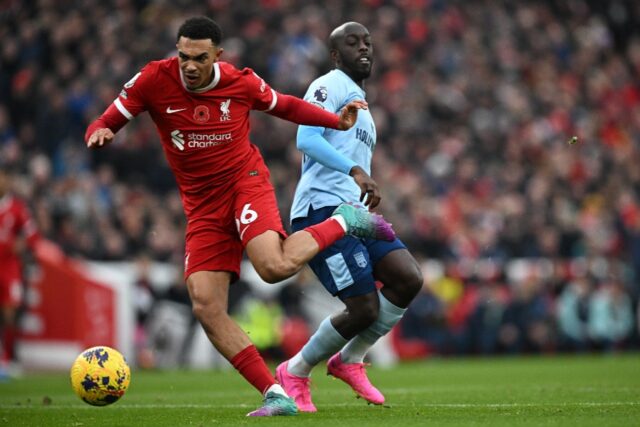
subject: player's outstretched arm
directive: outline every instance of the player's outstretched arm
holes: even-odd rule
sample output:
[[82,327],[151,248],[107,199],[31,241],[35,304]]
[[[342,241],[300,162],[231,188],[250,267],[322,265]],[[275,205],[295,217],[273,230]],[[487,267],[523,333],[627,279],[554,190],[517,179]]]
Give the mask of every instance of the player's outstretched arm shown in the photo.
[[86,142],[88,148],[95,148],[110,144],[113,140],[115,135],[110,129],[106,128],[98,128],[90,135]]
[[366,101],[352,101],[343,108],[340,115],[334,114],[301,99],[290,95],[277,94],[277,102],[274,108],[267,113],[298,124],[344,130],[351,128],[355,123],[357,119],[357,110],[362,108],[366,110],[367,106]]
[[89,125],[85,133],[85,141],[88,148],[99,148],[109,144],[113,141],[115,134],[120,129],[129,121],[116,107],[113,102],[101,116]]

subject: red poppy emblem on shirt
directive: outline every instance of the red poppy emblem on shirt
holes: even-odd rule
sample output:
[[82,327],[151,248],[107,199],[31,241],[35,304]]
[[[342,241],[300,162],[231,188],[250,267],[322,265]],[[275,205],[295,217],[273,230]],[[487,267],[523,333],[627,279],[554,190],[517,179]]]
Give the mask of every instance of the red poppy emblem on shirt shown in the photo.
[[203,123],[208,122],[210,118],[210,114],[209,109],[207,106],[203,105],[199,105],[195,107],[195,108],[193,117],[195,121]]

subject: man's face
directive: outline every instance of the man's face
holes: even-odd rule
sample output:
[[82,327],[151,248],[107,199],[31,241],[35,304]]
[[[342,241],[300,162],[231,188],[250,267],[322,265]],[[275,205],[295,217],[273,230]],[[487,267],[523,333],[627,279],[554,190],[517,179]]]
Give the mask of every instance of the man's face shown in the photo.
[[195,90],[207,86],[211,81],[213,63],[218,61],[222,49],[214,45],[211,39],[192,39],[181,36],[176,46],[178,50],[179,64],[182,71],[184,82],[187,88],[191,90]]
[[336,48],[338,66],[356,81],[360,81],[369,77],[371,72],[373,60],[372,56],[373,48],[369,32],[363,27],[359,25],[350,25],[345,28],[344,37],[338,41]]

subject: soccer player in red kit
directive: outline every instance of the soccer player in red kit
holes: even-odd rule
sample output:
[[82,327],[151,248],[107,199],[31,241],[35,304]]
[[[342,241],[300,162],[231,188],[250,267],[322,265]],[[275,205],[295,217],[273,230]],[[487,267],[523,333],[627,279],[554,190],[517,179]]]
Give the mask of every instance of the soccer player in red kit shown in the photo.
[[10,177],[8,172],[0,166],[0,337],[1,343],[0,370],[4,370],[15,358],[15,350],[14,346],[16,334],[16,311],[22,302],[23,295],[22,276],[22,263],[19,253],[23,238],[32,251],[39,240],[39,235],[25,203],[10,193]]
[[144,111],[148,111],[160,135],[163,149],[178,184],[187,221],[185,264],[185,276],[195,315],[212,343],[255,388],[264,395],[264,405],[248,416],[292,415],[298,412],[295,404],[276,381],[247,335],[227,314],[229,285],[239,277],[243,248],[259,275],[267,282],[273,283],[294,275],[308,260],[346,234],[390,240],[395,236],[390,226],[379,216],[349,205],[339,205],[332,217],[323,222],[287,236],[282,224],[268,170],[257,148],[249,140],[249,110],[260,110],[295,123],[346,130],[357,121],[357,109],[367,107],[364,101],[352,101],[343,108],[339,116],[294,97],[276,92],[250,69],[239,70],[229,63],[220,62],[222,32],[214,21],[205,17],[194,17],[184,22],[177,33],[177,57],[149,63],[125,85],[121,93],[102,115],[87,128],[86,137],[87,147],[96,148],[112,142],[115,133],[131,119]]

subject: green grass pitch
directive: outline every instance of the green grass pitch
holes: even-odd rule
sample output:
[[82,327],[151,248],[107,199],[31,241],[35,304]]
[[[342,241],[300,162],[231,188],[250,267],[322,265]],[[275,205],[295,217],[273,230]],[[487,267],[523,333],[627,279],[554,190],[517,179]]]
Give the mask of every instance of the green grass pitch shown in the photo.
[[48,374],[27,374],[22,378],[0,384],[0,426],[66,426],[73,427],[106,426],[299,426],[471,426],[476,425],[499,426],[640,426],[640,354],[581,356],[552,356],[517,358],[435,359],[422,362],[405,363],[389,370],[369,368],[370,377],[387,397],[385,406],[371,406],[356,398],[345,384],[324,375],[323,367],[317,367],[313,374],[312,393],[319,412],[292,417],[246,418],[245,414],[259,405],[261,397],[233,371],[173,371],[167,372],[133,371],[131,387],[120,401],[108,407],[92,407],[79,400],[72,392],[66,373]]

